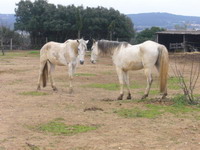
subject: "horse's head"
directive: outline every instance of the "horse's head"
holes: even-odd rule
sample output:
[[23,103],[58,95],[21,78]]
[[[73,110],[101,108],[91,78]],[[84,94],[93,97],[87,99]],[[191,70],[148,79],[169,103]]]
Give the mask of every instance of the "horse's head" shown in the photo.
[[95,64],[98,56],[99,51],[98,53],[98,44],[97,46],[98,42],[94,40],[93,39],[93,44],[91,50],[91,63]]
[[86,41],[82,39],[77,40],[78,44],[79,42],[78,49],[78,53],[80,61],[80,64],[84,64],[84,60],[85,54],[87,50],[87,46],[88,40]]

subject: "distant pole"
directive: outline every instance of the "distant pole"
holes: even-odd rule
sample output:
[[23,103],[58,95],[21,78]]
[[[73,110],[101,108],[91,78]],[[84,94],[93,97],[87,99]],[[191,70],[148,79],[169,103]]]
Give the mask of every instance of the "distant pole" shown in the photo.
[[10,42],[10,50],[13,50],[13,42],[11,37]]

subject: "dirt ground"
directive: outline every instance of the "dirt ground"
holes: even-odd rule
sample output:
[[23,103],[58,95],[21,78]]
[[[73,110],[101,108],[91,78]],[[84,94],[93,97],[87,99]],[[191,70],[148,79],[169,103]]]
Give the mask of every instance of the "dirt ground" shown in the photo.
[[[55,150],[195,150],[200,149],[200,119],[196,119],[190,115],[186,117],[179,117],[170,113],[166,113],[153,119],[143,118],[125,118],[117,115],[114,111],[121,108],[143,107],[146,102],[133,102],[142,97],[141,92],[145,91],[146,80],[143,71],[130,72],[130,80],[132,84],[135,81],[145,88],[131,89],[133,99],[129,101],[108,101],[118,98],[119,90],[108,90],[100,88],[90,88],[85,85],[96,83],[118,83],[118,79],[110,57],[104,57],[100,58],[98,63],[94,65],[89,62],[89,56],[86,57],[86,61],[84,65],[79,65],[76,71],[77,75],[74,78],[74,93],[69,95],[67,70],[66,67],[57,67],[53,75],[58,89],[57,93],[51,90],[50,84],[45,88],[40,91],[47,93],[47,95],[37,96],[27,95],[21,94],[25,92],[36,91],[39,65],[39,59],[38,55],[24,54],[28,52],[19,52],[19,55],[4,56],[0,56],[0,150],[28,150],[32,149]],[[71,136],[58,135],[54,135],[50,133],[45,133],[30,129],[29,126],[34,126],[54,120],[56,118],[63,118],[66,125],[97,125],[100,127],[95,130],[83,133],[79,133]],[[173,97],[176,93],[180,93],[180,90],[173,91],[169,89],[169,97]],[[158,83],[157,78],[157,73],[154,73],[154,88],[156,89]],[[152,99],[161,96],[153,94],[149,96]],[[94,111],[88,108],[99,108],[99,110]],[[200,112],[196,112],[196,116],[200,116]],[[171,69],[169,76],[173,76]],[[200,84],[198,80],[197,88]],[[171,58],[171,63],[174,61]]]

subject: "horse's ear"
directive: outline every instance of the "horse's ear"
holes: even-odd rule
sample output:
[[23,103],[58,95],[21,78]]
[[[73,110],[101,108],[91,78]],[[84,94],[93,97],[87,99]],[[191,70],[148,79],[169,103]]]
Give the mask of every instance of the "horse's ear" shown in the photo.
[[94,39],[92,39],[93,43],[95,43],[97,41]]
[[78,43],[80,43],[78,39],[77,42]]
[[89,41],[88,39],[86,42],[86,45]]

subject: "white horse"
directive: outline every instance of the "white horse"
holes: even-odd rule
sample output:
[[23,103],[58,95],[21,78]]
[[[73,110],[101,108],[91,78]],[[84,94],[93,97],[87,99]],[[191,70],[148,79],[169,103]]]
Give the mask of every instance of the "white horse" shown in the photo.
[[144,94],[142,98],[143,99],[147,97],[153,80],[152,77],[152,70],[155,65],[160,74],[160,92],[164,94],[163,95],[162,98],[166,97],[167,93],[167,88],[168,66],[168,52],[165,46],[162,45],[152,41],[147,41],[141,44],[136,45],[132,45],[128,43],[124,42],[119,42],[103,40],[99,40],[101,41],[93,41],[91,57],[91,61],[92,63],[96,63],[97,57],[99,54],[108,54],[112,55],[112,59],[114,64],[115,64],[120,84],[120,94],[118,98],[118,100],[122,100],[123,99],[124,91],[124,84],[128,85],[127,86],[128,94],[127,99],[131,99],[130,87],[129,84],[129,78],[128,71],[131,70],[137,70],[144,69],[145,74],[147,79],[147,86]]
[[82,39],[78,40],[67,40],[67,41],[63,43],[51,42],[46,43],[41,49],[40,52],[40,68],[39,73],[38,84],[37,88],[38,90],[42,89],[40,87],[41,82],[43,82],[43,87],[45,87],[48,79],[48,74],[50,77],[51,86],[55,92],[57,89],[54,83],[52,76],[52,71],[54,71],[55,67],[55,65],[64,66],[68,66],[68,68],[70,92],[71,94],[73,91],[72,82],[74,73],[77,65],[77,61],[80,60],[80,64],[84,64],[84,61],[85,53],[87,49],[87,43],[89,42]]

